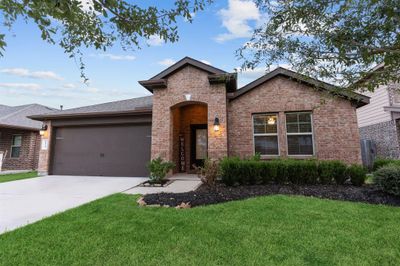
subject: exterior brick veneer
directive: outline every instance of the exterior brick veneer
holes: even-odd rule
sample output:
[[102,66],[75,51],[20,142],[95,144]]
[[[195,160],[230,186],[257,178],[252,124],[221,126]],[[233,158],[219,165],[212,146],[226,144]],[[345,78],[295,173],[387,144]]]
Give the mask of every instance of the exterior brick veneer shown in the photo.
[[48,145],[47,149],[40,149],[39,152],[39,159],[38,170],[39,174],[44,175],[48,174],[50,165],[50,157],[52,146],[52,129],[51,122],[49,121],[45,121],[47,122],[43,122],[47,125],[47,131],[43,137],[40,138],[48,141]]
[[330,160],[335,159],[344,161],[348,163],[361,163],[360,142],[356,116],[356,108],[352,105],[350,101],[324,93],[313,88],[299,83],[283,77],[276,77],[243,95],[240,97],[229,102],[228,109],[229,141],[229,155],[243,157],[253,155],[253,139],[252,114],[257,113],[278,113],[279,126],[278,131],[279,135],[278,138],[281,157],[287,157],[287,148],[285,122],[285,112],[296,111],[311,111],[313,115],[313,121],[315,157],[322,160]]
[[[279,75],[248,91],[236,98],[228,100],[234,93],[227,94],[226,85],[222,83],[210,84],[209,74],[206,68],[196,67],[192,64],[186,64],[162,77],[162,82],[156,78],[152,79],[153,84],[162,83],[162,85],[151,87],[153,94],[152,105],[152,128],[151,155],[153,159],[159,156],[166,160],[175,162],[179,166],[179,134],[183,134],[185,138],[185,149],[186,171],[190,171],[190,124],[207,124],[208,130],[208,158],[217,159],[227,156],[234,156],[247,157],[254,155],[254,148],[252,115],[256,113],[278,113],[278,138],[281,157],[287,157],[287,150],[285,113],[307,111],[312,112],[312,119],[314,143],[314,158],[325,160],[341,160],[347,163],[361,163],[360,140],[356,116],[356,105],[349,100],[334,96],[325,90],[319,90],[303,83],[290,79],[285,75]],[[46,122],[48,126],[48,133],[49,145],[47,150],[39,150],[39,172],[48,173],[52,151],[52,128],[50,122]],[[215,117],[219,118],[220,130],[215,133],[213,126]]]
[[[36,131],[29,131],[25,130],[13,129],[1,128],[0,146],[0,151],[8,151],[2,165],[2,170],[32,170],[37,169],[38,165],[39,154],[40,140],[40,134]],[[12,139],[13,135],[22,135],[22,142],[20,152],[20,156],[17,158],[11,158],[11,151]]]
[[361,139],[369,140],[373,140],[376,146],[377,151],[376,152],[379,157],[400,159],[400,122],[395,120],[384,122],[363,127],[359,128],[360,132]]
[[[207,105],[208,143],[208,156],[211,158],[221,158],[227,155],[227,104],[225,84],[210,85],[208,78],[208,73],[191,66],[186,66],[177,72],[169,76],[167,80],[167,88],[154,90],[153,95],[152,130],[152,144],[151,151],[152,159],[160,156],[166,160],[174,161],[173,125],[173,108],[181,106],[201,103]],[[220,130],[214,133],[213,126],[215,115],[220,119]],[[185,95],[188,94],[192,95],[190,100],[186,100]]]

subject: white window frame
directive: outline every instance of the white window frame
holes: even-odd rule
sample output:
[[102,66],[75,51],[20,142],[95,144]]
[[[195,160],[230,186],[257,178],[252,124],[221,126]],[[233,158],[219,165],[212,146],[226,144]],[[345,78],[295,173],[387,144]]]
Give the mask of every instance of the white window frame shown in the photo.
[[[10,158],[19,158],[21,155],[22,139],[22,134],[16,134],[12,135],[11,143]],[[21,138],[21,142],[19,146],[17,145],[14,145],[14,138],[20,136]],[[20,149],[18,156],[13,156],[13,148],[17,148],[19,147]]]
[[[252,114],[252,124],[253,144],[253,155],[257,154],[256,153],[255,148],[255,137],[260,136],[276,136],[277,138],[278,150],[278,154],[261,154],[260,153],[261,157],[267,158],[265,157],[279,157],[280,155],[280,151],[279,132],[279,113],[256,113]],[[277,132],[275,133],[255,133],[254,128],[254,117],[258,115],[275,115],[277,119],[276,122],[277,128]]]
[[[286,152],[288,157],[311,157],[315,156],[315,146],[314,135],[313,118],[313,114],[312,112],[302,111],[300,112],[285,112],[285,124],[286,138],[286,142],[287,152]],[[300,136],[307,135],[311,135],[312,139],[312,145],[313,153],[311,154],[289,154],[288,139],[289,136],[293,136],[291,135],[302,135]],[[311,130],[311,132],[307,132],[289,133],[287,130],[287,114],[298,114],[296,115],[303,114],[310,114]]]

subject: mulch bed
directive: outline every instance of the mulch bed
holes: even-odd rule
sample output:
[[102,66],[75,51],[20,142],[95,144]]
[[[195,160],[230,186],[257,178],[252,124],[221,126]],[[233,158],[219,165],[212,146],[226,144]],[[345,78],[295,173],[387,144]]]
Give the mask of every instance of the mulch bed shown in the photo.
[[161,193],[144,195],[143,201],[148,205],[157,205],[174,207],[184,203],[189,203],[191,207],[205,205],[220,203],[235,200],[239,200],[257,196],[281,194],[288,195],[296,195],[309,196],[319,198],[376,204],[380,204],[396,206],[400,206],[400,197],[393,196],[377,190],[373,185],[366,185],[361,187],[357,187],[349,185],[301,185],[262,185],[244,186],[230,187],[220,184],[211,189],[203,185],[195,191],[184,193]]

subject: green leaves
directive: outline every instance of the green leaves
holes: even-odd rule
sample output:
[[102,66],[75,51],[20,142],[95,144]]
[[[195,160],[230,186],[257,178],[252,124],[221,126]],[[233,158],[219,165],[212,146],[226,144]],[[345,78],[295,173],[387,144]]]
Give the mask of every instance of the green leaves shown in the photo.
[[[396,0],[383,0],[379,1],[371,0],[360,1],[348,0],[306,0],[284,1],[254,0],[259,8],[265,12],[268,18],[267,23],[255,31],[251,41],[251,46],[245,46],[237,51],[238,57],[244,59],[244,68],[253,68],[260,64],[270,65],[283,63],[293,65],[294,69],[307,75],[343,86],[350,90],[364,89],[371,90],[382,84],[400,81],[400,2]],[[370,69],[378,65],[385,65],[371,74]],[[368,78],[368,82],[357,82],[361,79]]]

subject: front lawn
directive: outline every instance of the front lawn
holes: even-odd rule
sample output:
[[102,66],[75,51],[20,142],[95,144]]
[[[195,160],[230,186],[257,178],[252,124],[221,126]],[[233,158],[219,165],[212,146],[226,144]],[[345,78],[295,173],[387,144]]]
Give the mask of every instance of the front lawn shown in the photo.
[[171,208],[139,208],[135,203],[137,197],[121,194],[116,194],[0,236],[0,264],[11,265],[135,265],[266,265],[276,264],[297,265],[311,264],[316,265],[400,265],[400,208],[308,198],[299,196],[268,196],[189,209],[178,210]]
[[0,183],[12,181],[24,179],[36,177],[38,176],[38,173],[35,171],[30,171],[32,172],[18,173],[14,174],[10,174],[0,175]]

